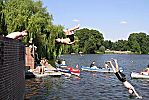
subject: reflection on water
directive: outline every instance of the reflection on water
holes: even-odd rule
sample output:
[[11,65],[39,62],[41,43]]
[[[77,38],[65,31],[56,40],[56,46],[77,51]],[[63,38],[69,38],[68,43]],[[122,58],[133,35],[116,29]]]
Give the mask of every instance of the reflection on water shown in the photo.
[[[34,100],[108,100],[110,99],[115,100],[119,100],[136,99],[134,98],[130,98],[127,92],[126,88],[124,88],[121,82],[116,78],[114,74],[110,73],[99,73],[93,72],[95,73],[81,71],[81,75],[80,79],[76,78],[77,77],[69,78],[65,78],[64,76],[56,78],[54,77],[50,77],[38,78],[26,80],[26,82],[25,99]],[[82,55],[84,56],[76,55],[66,55],[62,56],[67,62],[70,65],[75,67],[76,64],[87,66],[94,60],[96,61],[96,64],[102,66],[104,62],[111,59],[111,58],[115,58],[118,59],[118,63],[125,69],[124,72],[129,82],[131,82],[140,95],[142,95],[144,100],[148,100],[149,96],[148,94],[149,92],[149,80],[145,79],[145,80],[138,79],[138,80],[130,78],[130,72],[134,71],[138,72],[145,68],[146,66],[149,62],[149,56],[147,55],[98,55],[94,54],[96,55]]]

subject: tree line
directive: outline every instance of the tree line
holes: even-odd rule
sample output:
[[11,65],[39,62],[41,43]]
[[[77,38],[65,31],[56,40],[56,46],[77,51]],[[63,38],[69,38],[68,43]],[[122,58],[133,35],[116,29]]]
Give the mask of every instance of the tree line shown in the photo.
[[79,52],[88,53],[105,53],[105,50],[110,49],[108,50],[128,51],[132,51],[133,53],[142,54],[148,54],[149,52],[149,36],[145,33],[139,32],[141,33],[131,33],[128,39],[129,40],[119,40],[115,42],[113,42],[110,40],[104,40],[103,34],[97,30],[89,29],[85,28],[75,31],[75,43],[71,45],[59,44],[58,45],[55,41],[56,38],[61,37],[65,38],[66,37],[63,32],[64,27],[61,25],[54,25],[53,22],[53,18],[52,14],[48,13],[46,7],[43,7],[42,1],[28,0],[1,0],[0,3],[0,23],[1,21],[0,28],[0,32],[4,35],[6,35],[12,32],[26,30],[29,32],[28,36],[23,39],[23,44],[27,45],[29,40],[33,37],[33,42],[37,47],[37,51],[40,58],[42,57],[46,57],[48,59],[52,59],[62,54],[79,53]]
[[128,40],[119,40],[115,42],[107,41],[109,40],[104,41],[104,46],[108,49],[112,50],[127,51],[131,51],[132,53],[139,54],[149,54],[149,35],[145,34],[147,33],[139,32],[141,33],[132,33],[129,35]]

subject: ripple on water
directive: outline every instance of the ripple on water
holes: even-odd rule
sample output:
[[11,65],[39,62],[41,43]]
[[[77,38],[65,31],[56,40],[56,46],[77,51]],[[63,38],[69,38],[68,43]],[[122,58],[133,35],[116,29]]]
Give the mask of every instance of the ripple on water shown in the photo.
[[[48,77],[42,78],[38,78],[27,80],[26,81],[25,99],[34,100],[110,100],[108,99],[115,100],[125,100],[129,99],[133,100],[136,98],[130,98],[128,94],[127,89],[124,88],[122,84],[116,77],[114,74],[98,73],[87,72],[81,71],[81,77],[80,79],[74,78],[67,78],[63,77],[57,78]],[[69,62],[69,64],[74,66],[77,64],[82,65],[86,65],[86,66],[90,64],[92,60],[96,61],[97,65],[99,64],[101,65],[107,60],[114,58],[118,59],[119,64],[125,68],[124,72],[129,82],[133,83],[132,84],[138,92],[140,94],[143,96],[143,100],[148,100],[149,96],[148,94],[149,92],[149,80],[137,80],[133,79],[131,80],[130,76],[130,72],[133,71],[139,71],[146,67],[146,66],[149,62],[149,60],[148,62],[149,56],[145,55],[140,55],[142,56],[136,55],[86,55],[82,56],[70,55],[65,55],[62,57],[66,59],[65,60]]]

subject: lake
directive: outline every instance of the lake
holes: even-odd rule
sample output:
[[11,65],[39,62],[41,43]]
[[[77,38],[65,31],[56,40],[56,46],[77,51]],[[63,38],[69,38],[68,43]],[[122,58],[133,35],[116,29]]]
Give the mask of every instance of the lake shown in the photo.
[[[123,84],[119,81],[113,73],[88,72],[82,71],[81,70],[81,74],[80,79],[76,77],[69,78],[63,77],[65,76],[59,77],[49,77],[30,79],[26,80],[25,97],[26,100],[110,100],[108,99],[117,100],[127,100],[129,99],[134,100],[137,98],[132,98],[130,97],[126,88],[124,88]],[[113,58],[118,60],[119,66],[123,67],[124,69],[124,74],[125,74],[128,81],[134,86],[136,90],[143,98],[143,100],[148,100],[149,96],[149,79],[132,79],[130,78],[130,74],[132,71],[137,72],[139,72],[145,68],[149,63],[149,55],[138,55],[130,54],[132,55],[126,54],[102,54],[104,55],[98,54],[93,54],[77,55],[73,54],[75,55],[64,55],[60,57],[64,59],[65,59],[67,64],[68,64],[73,67],[74,67],[78,64],[80,66],[89,66],[92,61],[96,61],[96,65],[99,66],[103,66],[104,62]]]

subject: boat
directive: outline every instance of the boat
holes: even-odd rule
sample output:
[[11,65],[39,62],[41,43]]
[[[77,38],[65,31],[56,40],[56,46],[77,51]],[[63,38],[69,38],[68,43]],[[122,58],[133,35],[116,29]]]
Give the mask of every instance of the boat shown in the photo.
[[62,75],[62,72],[56,71],[45,71],[43,74],[38,72],[29,72],[31,73],[36,77],[44,77],[48,76],[59,77]]
[[62,75],[69,76],[70,78],[71,74],[71,73],[69,69],[67,69],[57,68],[58,71],[62,72]]
[[101,72],[113,72],[112,68],[106,68],[108,69],[104,68],[92,67],[81,66],[81,70],[86,71]]
[[[29,75],[31,76],[31,75],[35,77],[46,77],[46,76],[55,76],[55,77],[61,76],[62,75],[62,72],[58,71],[56,68],[52,67],[51,65],[48,66],[44,69],[44,73],[43,74],[38,72],[38,70],[30,69],[30,70],[26,71],[26,74],[28,74],[28,77]],[[28,74],[29,73],[29,74]]]
[[69,66],[66,68],[69,69],[72,75],[80,76],[80,70],[77,68],[73,68]]
[[70,70],[66,68],[67,69],[57,68],[57,72],[58,71],[66,73],[70,73]]
[[77,68],[73,68],[67,65],[65,60],[63,59],[58,59],[55,61],[55,65],[58,71],[59,70],[61,73],[62,71],[64,75],[69,76],[73,75],[78,76],[80,76],[80,70]]
[[[95,66],[93,67],[81,66],[81,70],[85,71],[98,72],[111,73],[113,73],[113,69],[111,68],[99,68]],[[120,72],[122,72],[124,70],[120,68]]]
[[[55,65],[57,69],[58,70],[62,72],[63,72],[64,75],[68,76],[75,75],[76,76],[80,76],[80,70],[77,68],[73,68],[67,65],[65,60],[63,59],[58,59],[55,61]],[[75,66],[78,67],[78,66],[79,65]],[[70,74],[71,74],[72,75],[70,75]]]
[[39,73],[33,72],[33,73],[37,79],[37,77],[45,77],[51,75],[48,73],[41,74]]
[[138,72],[131,72],[130,76],[132,77],[130,78],[139,79],[149,79],[149,75],[141,74]]

